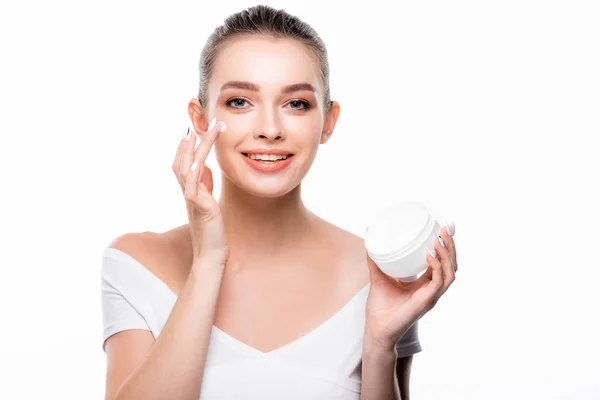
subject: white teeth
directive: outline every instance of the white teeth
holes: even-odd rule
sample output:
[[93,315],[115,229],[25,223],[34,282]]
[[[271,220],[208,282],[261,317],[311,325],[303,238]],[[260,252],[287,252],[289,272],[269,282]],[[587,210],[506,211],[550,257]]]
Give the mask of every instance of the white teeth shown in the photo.
[[252,159],[258,160],[269,161],[284,160],[288,158],[288,156],[287,155],[267,154],[248,154],[248,157]]

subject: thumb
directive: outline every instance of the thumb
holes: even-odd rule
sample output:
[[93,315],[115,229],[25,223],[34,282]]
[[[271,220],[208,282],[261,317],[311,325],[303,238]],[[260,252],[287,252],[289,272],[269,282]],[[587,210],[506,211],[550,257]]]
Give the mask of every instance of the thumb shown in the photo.
[[366,256],[369,270],[370,280],[372,286],[383,281],[387,281],[389,278],[376,264],[370,257],[366,251]]

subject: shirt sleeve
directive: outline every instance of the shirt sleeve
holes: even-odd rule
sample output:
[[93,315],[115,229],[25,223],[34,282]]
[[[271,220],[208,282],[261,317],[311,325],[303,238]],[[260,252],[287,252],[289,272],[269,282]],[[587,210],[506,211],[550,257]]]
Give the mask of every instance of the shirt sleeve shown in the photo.
[[107,257],[103,257],[102,262],[101,287],[101,298],[103,325],[102,349],[105,351],[105,344],[107,339],[111,336],[121,331],[133,329],[151,330],[143,317],[123,295],[121,290],[117,289],[120,285],[126,285],[128,282],[117,282],[109,272],[117,268],[127,268],[127,265],[118,265],[123,263],[113,258]]
[[418,319],[404,334],[396,344],[397,356],[399,358],[406,357],[422,351],[422,349],[418,335]]

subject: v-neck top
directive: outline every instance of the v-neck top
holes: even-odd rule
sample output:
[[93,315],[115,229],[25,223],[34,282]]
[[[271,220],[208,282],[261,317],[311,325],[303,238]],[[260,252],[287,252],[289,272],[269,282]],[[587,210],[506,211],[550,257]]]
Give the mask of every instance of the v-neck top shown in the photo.
[[[213,325],[209,343],[200,396],[200,400],[249,399],[301,399],[356,400],[360,399],[362,346],[365,318],[365,308],[370,286],[367,284],[333,315],[307,334],[287,344],[268,352],[260,351],[235,338]],[[107,339],[117,332],[133,329],[149,330],[156,339],[160,334],[177,300],[177,296],[166,284],[143,265],[123,251],[109,247],[103,251],[101,274],[101,289],[103,324],[103,351]],[[402,337],[396,345],[399,358],[422,351],[418,335],[418,321]]]

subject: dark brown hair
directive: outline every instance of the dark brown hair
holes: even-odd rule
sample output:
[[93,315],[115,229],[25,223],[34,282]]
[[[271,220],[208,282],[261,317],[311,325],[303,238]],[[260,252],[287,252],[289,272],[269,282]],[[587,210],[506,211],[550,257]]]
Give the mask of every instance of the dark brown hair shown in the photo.
[[327,112],[331,106],[329,82],[329,69],[327,51],[324,43],[312,27],[295,16],[289,14],[283,10],[278,10],[265,5],[258,5],[229,16],[222,25],[216,28],[210,36],[202,51],[200,61],[200,85],[198,95],[199,102],[205,108],[208,82],[212,74],[216,58],[221,47],[230,39],[253,34],[268,35],[278,38],[289,38],[298,40],[310,48],[320,64],[321,76],[325,88],[324,99]]

